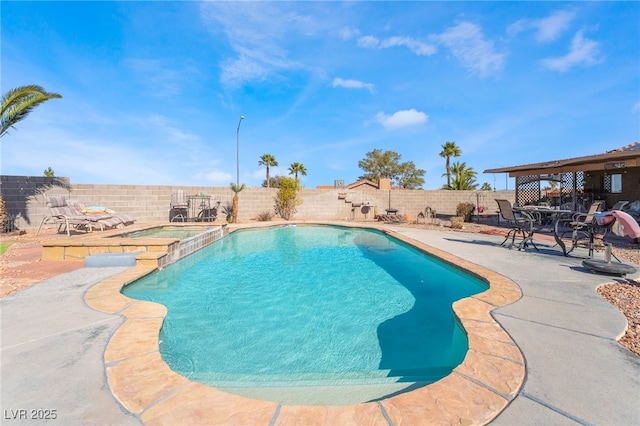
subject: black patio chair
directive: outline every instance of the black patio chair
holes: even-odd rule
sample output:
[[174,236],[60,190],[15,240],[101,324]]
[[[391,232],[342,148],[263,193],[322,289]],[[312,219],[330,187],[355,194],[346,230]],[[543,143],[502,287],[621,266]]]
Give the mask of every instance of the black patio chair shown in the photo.
[[578,247],[584,247],[588,249],[589,258],[593,257],[593,253],[596,247],[595,240],[600,239],[604,247],[604,237],[614,222],[610,222],[605,225],[598,224],[596,217],[596,213],[604,210],[605,201],[599,200],[592,203],[586,213],[577,213],[570,219],[560,220],[556,225],[556,233],[562,239],[566,233],[571,232],[571,248],[565,252],[566,256]]
[[508,223],[511,228],[507,234],[501,245],[504,245],[511,238],[511,243],[507,246],[510,250],[516,243],[515,239],[519,236],[523,239],[517,244],[518,250],[528,247],[529,244],[539,251],[533,240],[534,227],[536,222],[534,218],[529,213],[520,210],[516,216],[512,206],[508,199],[496,199],[500,214],[504,220]]

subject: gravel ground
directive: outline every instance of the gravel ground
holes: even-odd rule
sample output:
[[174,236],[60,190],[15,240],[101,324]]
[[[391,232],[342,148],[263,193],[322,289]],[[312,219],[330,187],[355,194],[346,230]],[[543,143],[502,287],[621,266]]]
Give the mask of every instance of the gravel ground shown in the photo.
[[620,283],[612,283],[601,286],[597,290],[600,295],[623,312],[627,318],[628,324],[625,335],[618,342],[640,357],[640,281],[628,280],[626,282]]
[[[618,342],[636,354],[640,357],[640,281],[628,279],[624,282],[616,282],[603,285],[598,288],[598,293],[607,301],[622,311],[627,318],[628,324],[626,333]],[[53,230],[46,230],[37,238],[34,231],[30,231],[24,234],[2,235],[2,241],[12,242],[7,252],[3,255],[0,270],[6,271],[6,266],[11,260],[11,254],[12,248],[39,245],[42,241],[60,238],[67,238],[66,235],[52,233]],[[619,242],[614,244],[612,252],[616,256],[640,267],[640,244],[634,244],[630,242]],[[495,234],[505,235],[506,229],[488,225],[471,223],[464,223],[464,229],[454,231],[463,232]],[[448,221],[435,219],[435,223],[425,224],[402,224],[401,226],[438,230],[452,230]],[[26,280],[20,288],[36,283]],[[15,288],[11,293],[19,289]]]

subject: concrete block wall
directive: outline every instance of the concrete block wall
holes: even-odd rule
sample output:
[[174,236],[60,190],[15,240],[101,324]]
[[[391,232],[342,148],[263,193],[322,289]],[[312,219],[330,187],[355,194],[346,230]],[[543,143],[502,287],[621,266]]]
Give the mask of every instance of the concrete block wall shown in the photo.
[[70,187],[69,178],[49,178],[42,176],[6,176],[2,175],[0,178],[0,189],[5,205],[8,214],[17,218],[15,223],[19,229],[23,229],[38,226],[43,215],[47,209],[42,207],[42,193],[50,191],[59,191],[66,192]]
[[[41,193],[65,195],[69,198],[77,199],[87,206],[105,206],[118,212],[127,213],[137,218],[139,223],[158,222],[168,222],[170,201],[172,192],[179,189],[185,190],[188,195],[195,195],[201,192],[221,200],[221,205],[230,205],[234,194],[229,187],[97,184],[69,184],[69,178],[59,178],[60,184],[53,185],[48,177],[1,176],[0,189],[6,204],[7,212],[17,216],[16,225],[18,229],[37,228],[48,211]],[[469,202],[487,207],[491,212],[496,210],[495,198],[505,198],[514,203],[515,191],[453,191],[431,190],[378,190],[369,188],[349,191],[336,189],[323,190],[303,188],[299,194],[302,201],[293,219],[326,220],[364,220],[373,221],[375,213],[383,214],[389,206],[398,210],[398,214],[404,215],[409,214],[413,219],[428,206],[441,215],[453,215],[459,202]],[[251,187],[239,193],[239,221],[249,220],[266,211],[274,211],[274,200],[278,189]],[[368,203],[369,208],[354,208],[348,201],[359,203]],[[224,219],[224,214],[220,211],[217,219]],[[340,193],[346,193],[346,199],[340,199]]]

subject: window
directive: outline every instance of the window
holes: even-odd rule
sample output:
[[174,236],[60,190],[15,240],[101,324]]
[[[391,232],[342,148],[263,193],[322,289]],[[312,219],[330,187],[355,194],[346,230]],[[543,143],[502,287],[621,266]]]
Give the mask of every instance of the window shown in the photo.
[[622,192],[622,174],[614,174],[612,175],[611,176],[611,192],[614,193],[618,193]]
[[622,174],[604,174],[604,188],[605,192],[616,193],[622,193]]

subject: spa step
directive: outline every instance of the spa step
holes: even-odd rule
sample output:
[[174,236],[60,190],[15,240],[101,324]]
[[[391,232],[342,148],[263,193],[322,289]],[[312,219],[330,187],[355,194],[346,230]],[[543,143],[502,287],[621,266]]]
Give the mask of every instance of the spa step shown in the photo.
[[92,267],[111,267],[132,266],[136,266],[136,256],[143,252],[128,252],[126,253],[102,253],[85,257],[85,267],[89,268]]

